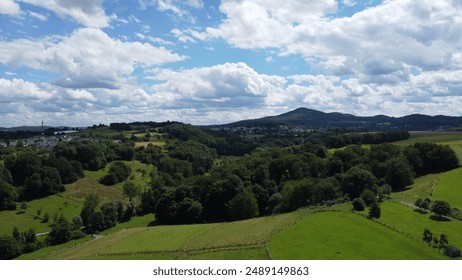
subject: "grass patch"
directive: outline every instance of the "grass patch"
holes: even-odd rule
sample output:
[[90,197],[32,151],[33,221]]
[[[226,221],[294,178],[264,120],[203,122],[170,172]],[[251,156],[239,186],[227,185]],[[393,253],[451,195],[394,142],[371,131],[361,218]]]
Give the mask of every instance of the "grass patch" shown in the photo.
[[34,252],[23,254],[15,259],[19,260],[35,260],[42,259],[48,257],[50,257],[57,252],[68,250],[68,249],[80,246],[86,242],[87,242],[93,239],[93,237],[91,236],[86,236],[86,237],[76,240],[72,240],[68,242],[61,244],[53,246],[46,247],[38,250]]
[[221,248],[237,246],[246,246],[259,244],[263,245],[274,235],[284,228],[293,224],[309,213],[310,210],[306,209],[285,214],[264,217],[234,222],[217,224],[213,229],[202,234],[196,237],[182,247],[187,251],[204,249],[205,248]]
[[450,203],[451,207],[461,209],[462,211],[462,167],[442,174],[437,186],[433,193],[433,200],[444,200]]
[[247,260],[245,259],[252,260],[262,260],[269,259],[268,253],[264,247],[256,247],[258,248],[239,249],[214,251],[209,252],[195,253],[188,253],[179,257],[179,259],[190,260]]
[[119,223],[114,227],[106,230],[100,233],[100,234],[104,235],[108,235],[120,231],[133,228],[143,227],[147,227],[154,219],[154,215],[152,214],[147,214],[143,216],[139,216],[131,217],[133,218],[129,221],[121,223]]
[[135,142],[135,147],[142,147],[140,146],[146,147],[150,144],[153,144],[151,145],[162,147],[166,145],[166,141],[165,140],[155,139],[153,140],[152,140],[141,142]]
[[122,260],[120,259],[127,260],[173,260],[177,259],[175,255],[173,254],[159,254],[153,253],[155,254],[129,254],[125,255],[122,257],[119,255],[101,255],[91,256],[86,259],[88,260]]
[[429,174],[415,179],[413,185],[409,186],[406,190],[399,192],[392,193],[391,196],[392,199],[405,202],[414,204],[415,201],[419,198],[424,199],[428,197],[431,197],[434,190],[438,184],[439,181],[442,174]]
[[214,224],[203,224],[199,225],[189,225],[167,226],[160,226],[151,228],[147,228],[142,232],[140,232],[133,236],[120,242],[116,245],[103,251],[103,253],[114,254],[123,254],[137,252],[175,251],[180,249],[186,242],[196,236],[213,228]]
[[427,228],[439,237],[441,233],[447,234],[450,244],[462,249],[462,223],[456,220],[444,221],[439,221],[429,218],[433,215],[429,213],[419,213],[413,208],[396,203],[390,202],[385,202],[381,204],[381,210],[382,212],[380,220],[384,223],[395,229],[408,235],[417,242],[421,242],[423,234],[424,228]]
[[153,170],[154,167],[152,165],[146,164],[139,162],[141,161],[124,161],[124,163],[128,165],[131,169],[131,174],[129,178],[129,180],[133,181],[138,185],[141,187],[141,188],[143,192],[146,187],[150,187],[150,175]]
[[345,212],[326,212],[313,215],[275,236],[269,244],[269,249],[274,259],[295,259],[350,260],[377,260],[390,259],[394,260],[407,259],[440,259],[444,258],[435,251],[392,230],[358,215]]
[[[2,221],[2,225],[0,228],[0,235],[11,235],[13,227],[17,227],[21,232],[29,229],[30,228],[34,229],[36,233],[51,231],[49,226],[53,221],[53,217],[55,213],[58,215],[62,214],[69,220],[80,214],[81,209],[81,205],[73,200],[59,195],[54,195],[28,202],[27,201],[28,207],[25,213],[18,214],[18,210],[6,211],[0,211],[0,221]],[[42,223],[42,219],[36,218],[38,209],[41,209],[41,213],[40,217],[43,217],[45,213],[49,213],[50,218],[48,223]]]
[[116,200],[128,200],[123,194],[121,188],[117,188],[112,186],[105,186],[101,184],[95,179],[91,177],[85,177],[72,184],[66,185],[66,191],[61,195],[63,196],[81,203],[83,203],[87,194],[96,194],[99,198],[102,203],[110,202]]
[[[158,226],[150,228],[139,227],[116,231],[122,227],[133,226],[138,222],[133,221],[127,222],[132,224],[119,224],[116,229],[111,229],[105,232],[103,237],[84,245],[51,255],[46,258],[55,259],[158,259],[162,258],[169,259],[268,259],[269,256],[265,249],[266,243],[277,233],[284,228],[294,224],[308,214],[313,212],[312,208],[290,213],[229,223],[164,226]],[[152,220],[151,214],[139,218],[141,224]]]
[[[46,247],[31,253],[21,255],[17,259],[27,260],[40,259],[59,259],[63,256],[68,256],[71,252],[83,254],[89,249],[93,254],[93,250],[103,250],[104,248],[99,246],[93,247],[95,243],[97,245],[101,243],[106,244],[115,244],[125,237],[125,232],[131,233],[127,230],[129,229],[133,230],[133,228],[142,227],[146,226],[153,218],[152,214],[139,217],[134,217],[128,222],[117,224],[116,227],[109,229],[99,234],[106,235],[96,241],[92,236],[87,236],[81,239],[69,241],[69,242],[54,246]],[[101,259],[96,252],[94,256],[88,256],[88,259]],[[114,234],[112,239],[105,239],[107,235],[117,232],[121,234]],[[102,258],[103,259],[111,259],[110,257]],[[119,259],[119,257],[113,259]]]
[[136,234],[140,232],[146,231],[146,228],[134,228],[121,231],[89,242],[77,247],[70,248],[64,251],[59,251],[53,254],[51,254],[43,258],[44,259],[62,260],[71,259],[89,259],[92,257],[97,257],[104,250],[118,244],[123,240]]
[[[105,168],[97,171],[91,171],[85,170],[85,177],[72,184],[66,186],[66,195],[71,198],[83,202],[86,195],[90,193],[97,194],[102,202],[102,203],[109,202],[116,200],[128,201],[128,197],[124,196],[122,191],[125,181],[118,183],[113,186],[105,186],[99,183],[100,179],[107,174],[112,163],[109,163]],[[144,164],[139,161],[133,160],[135,161],[123,161],[131,170],[131,174],[128,180],[133,181],[141,188],[141,191],[150,186],[150,173],[152,172],[153,166],[152,165]]]

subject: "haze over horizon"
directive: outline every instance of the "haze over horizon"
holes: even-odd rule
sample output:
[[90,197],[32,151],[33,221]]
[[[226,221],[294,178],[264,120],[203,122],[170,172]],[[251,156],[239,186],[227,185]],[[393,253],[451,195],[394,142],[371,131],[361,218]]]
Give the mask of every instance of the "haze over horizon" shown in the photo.
[[139,0],[135,1],[113,0],[1,0],[0,6],[0,127],[40,124],[41,120],[50,125],[84,126],[101,123],[143,121],[178,121],[195,124],[217,124],[280,114],[301,107],[327,112],[341,112],[360,116],[387,115],[396,117],[412,114],[443,115],[462,115],[462,1],[403,0],[367,1],[343,0],[284,1],[268,0]]

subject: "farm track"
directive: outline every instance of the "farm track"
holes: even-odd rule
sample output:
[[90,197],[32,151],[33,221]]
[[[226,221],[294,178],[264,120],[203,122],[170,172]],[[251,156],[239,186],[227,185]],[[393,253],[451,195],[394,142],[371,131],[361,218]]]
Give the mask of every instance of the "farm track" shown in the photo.
[[64,249],[52,252],[48,254],[38,258],[38,260],[49,259],[50,256],[56,255],[72,250],[89,244],[90,243],[100,239],[104,237],[103,236],[94,234],[93,236],[94,238],[88,241]]
[[111,256],[120,256],[143,255],[149,255],[162,254],[173,255],[181,259],[181,256],[185,256],[198,255],[204,253],[226,252],[229,251],[236,251],[244,249],[249,249],[264,248],[265,243],[254,243],[252,244],[241,244],[231,245],[216,247],[212,247],[200,249],[192,249],[186,250],[182,249],[174,250],[163,250],[141,251],[124,252],[110,253],[102,253],[97,255],[98,257]]

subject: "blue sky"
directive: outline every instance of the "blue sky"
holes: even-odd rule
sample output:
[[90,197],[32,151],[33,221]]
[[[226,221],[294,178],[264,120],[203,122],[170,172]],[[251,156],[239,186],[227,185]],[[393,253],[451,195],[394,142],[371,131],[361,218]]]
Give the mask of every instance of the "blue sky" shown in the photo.
[[0,0],[0,126],[38,125],[42,120],[49,125],[86,125],[116,122],[172,120],[195,124],[216,124],[283,113],[301,106],[327,112],[342,112],[366,116],[382,114],[400,116],[416,113],[429,114],[462,115],[462,2],[446,0],[388,0],[384,1],[330,0],[183,0]]

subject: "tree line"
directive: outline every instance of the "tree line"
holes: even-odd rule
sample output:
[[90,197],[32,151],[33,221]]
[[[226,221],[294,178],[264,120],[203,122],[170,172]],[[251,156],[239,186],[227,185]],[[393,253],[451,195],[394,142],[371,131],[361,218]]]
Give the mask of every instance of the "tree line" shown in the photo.
[[[143,193],[144,197],[150,197],[150,206],[145,208],[155,212],[157,223],[171,224],[227,221],[295,210],[300,207],[324,204],[328,201],[351,201],[357,198],[367,201],[367,197],[387,197],[391,191],[399,191],[412,184],[415,177],[430,173],[446,171],[458,167],[458,160],[453,150],[448,146],[424,143],[419,143],[403,148],[387,143],[371,146],[370,149],[359,146],[353,146],[328,154],[325,144],[314,144],[310,141],[281,147],[274,145],[262,145],[243,157],[235,158],[218,157],[216,150],[194,140],[178,141],[173,145],[167,145],[167,152],[155,152],[152,161],[156,168],[152,175],[151,189]],[[154,208],[151,201],[156,201]]]

